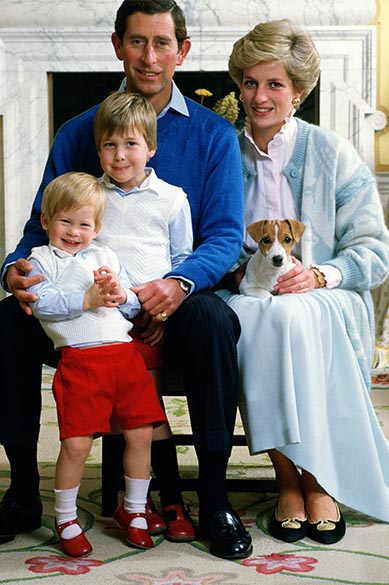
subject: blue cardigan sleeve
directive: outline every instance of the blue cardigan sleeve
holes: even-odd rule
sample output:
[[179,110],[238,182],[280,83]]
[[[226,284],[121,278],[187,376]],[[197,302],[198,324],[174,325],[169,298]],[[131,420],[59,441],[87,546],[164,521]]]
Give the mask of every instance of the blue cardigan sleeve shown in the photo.
[[[389,269],[389,233],[385,225],[382,207],[374,176],[349,141],[338,135],[320,128],[308,126],[309,133],[304,161],[304,173],[301,206],[301,219],[306,225],[306,232],[302,240],[303,260],[319,264],[331,264],[340,271],[342,278],[339,288],[360,291],[366,291],[378,286],[387,278]],[[311,252],[307,249],[311,246]]]

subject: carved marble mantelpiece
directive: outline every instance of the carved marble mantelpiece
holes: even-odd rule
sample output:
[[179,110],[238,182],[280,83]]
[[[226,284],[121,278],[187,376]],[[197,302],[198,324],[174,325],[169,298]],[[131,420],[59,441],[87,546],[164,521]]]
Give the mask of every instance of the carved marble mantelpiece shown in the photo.
[[[0,113],[3,129],[4,177],[0,192],[5,213],[0,219],[1,258],[14,248],[20,237],[24,223],[29,215],[32,201],[40,181],[49,148],[49,123],[48,72],[121,71],[121,64],[116,60],[110,41],[115,11],[121,1],[103,0],[50,0],[2,0],[0,14]],[[182,68],[188,71],[225,71],[233,42],[262,20],[289,17],[308,27],[312,34],[322,59],[322,70],[320,90],[320,124],[344,134],[355,145],[370,167],[374,169],[374,132],[386,125],[385,115],[376,110],[376,43],[375,28],[368,24],[374,18],[376,7],[374,0],[340,0],[331,3],[320,0],[295,0],[290,3],[282,0],[182,0],[180,4],[186,13],[189,33],[194,46]]]

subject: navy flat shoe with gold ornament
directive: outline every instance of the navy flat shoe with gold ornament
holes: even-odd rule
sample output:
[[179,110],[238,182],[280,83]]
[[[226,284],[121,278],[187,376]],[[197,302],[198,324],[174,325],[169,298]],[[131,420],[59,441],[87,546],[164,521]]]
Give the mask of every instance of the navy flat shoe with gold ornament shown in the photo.
[[307,532],[308,524],[307,517],[303,520],[296,518],[287,518],[280,520],[277,519],[277,507],[274,508],[269,527],[269,532],[274,537],[285,542],[295,542],[305,537]]
[[346,530],[346,526],[344,518],[336,502],[335,503],[337,510],[337,521],[325,519],[314,523],[312,523],[308,517],[308,526],[307,535],[313,540],[322,544],[333,544],[339,541],[344,537]]

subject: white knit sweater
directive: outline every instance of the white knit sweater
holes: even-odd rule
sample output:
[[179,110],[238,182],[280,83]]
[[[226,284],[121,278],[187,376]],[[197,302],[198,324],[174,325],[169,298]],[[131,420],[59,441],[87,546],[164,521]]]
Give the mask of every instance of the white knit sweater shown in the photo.
[[142,187],[126,196],[121,196],[112,189],[106,188],[108,203],[102,227],[95,242],[101,245],[107,245],[115,250],[122,263],[125,267],[130,280],[134,286],[163,276],[172,269],[170,251],[169,225],[177,216],[186,198],[184,191],[180,188],[169,184],[158,178],[152,169],[145,188]]

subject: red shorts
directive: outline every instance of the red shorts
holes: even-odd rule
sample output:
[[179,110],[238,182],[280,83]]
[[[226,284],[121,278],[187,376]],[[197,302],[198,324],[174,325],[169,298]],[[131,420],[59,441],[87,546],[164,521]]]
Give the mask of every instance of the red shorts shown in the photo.
[[143,341],[140,337],[140,331],[135,325],[129,333],[133,340],[135,344],[137,349],[142,356],[145,362],[147,369],[153,369],[163,365],[164,363],[164,359],[162,351],[160,346],[153,347]]
[[62,349],[60,361],[53,380],[53,391],[56,402],[59,427],[61,439],[78,436],[98,435],[110,432],[110,420],[113,413],[123,429],[135,428],[148,424],[156,426],[167,420],[159,401],[153,381],[133,342],[116,344],[88,347],[83,349],[66,347]]

